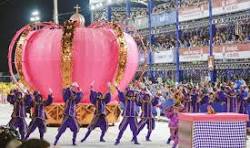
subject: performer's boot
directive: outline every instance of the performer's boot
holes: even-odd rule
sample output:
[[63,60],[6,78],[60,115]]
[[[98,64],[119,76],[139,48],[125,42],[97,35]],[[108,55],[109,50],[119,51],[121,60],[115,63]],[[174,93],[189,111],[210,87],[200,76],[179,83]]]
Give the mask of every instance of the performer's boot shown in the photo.
[[44,138],[44,133],[40,133],[40,140],[43,140]]
[[134,144],[139,145],[140,144],[137,139],[137,137],[132,138],[134,139]]
[[100,139],[100,142],[107,142],[104,140],[104,136],[106,132],[107,131],[102,131]]
[[121,129],[116,140],[115,144],[113,145],[118,145],[120,142],[120,140],[124,132],[125,128],[123,129]]
[[116,145],[120,144],[120,140],[117,139],[114,145]]
[[150,136],[152,132],[150,131],[148,131],[148,133],[146,137],[146,141],[151,141],[150,138]]
[[167,144],[170,144],[171,140],[171,136],[169,139],[168,137]]
[[76,142],[77,132],[73,132],[72,145],[76,145]]
[[59,138],[56,137],[53,145],[56,146],[59,139]]
[[86,134],[85,133],[85,137],[80,141],[83,142],[87,139],[91,132],[91,130],[88,130]]

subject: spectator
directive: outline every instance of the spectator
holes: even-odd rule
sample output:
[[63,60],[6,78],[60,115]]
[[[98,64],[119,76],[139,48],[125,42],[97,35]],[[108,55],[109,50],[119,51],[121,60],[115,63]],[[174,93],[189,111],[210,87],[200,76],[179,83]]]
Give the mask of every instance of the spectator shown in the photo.
[[17,131],[9,128],[10,127],[0,126],[0,146],[3,148],[17,148],[20,144],[21,146],[21,142],[19,140],[19,136]]
[[50,145],[47,141],[38,139],[30,139],[30,140],[23,142],[22,145],[21,145],[17,148],[49,148],[50,146]]

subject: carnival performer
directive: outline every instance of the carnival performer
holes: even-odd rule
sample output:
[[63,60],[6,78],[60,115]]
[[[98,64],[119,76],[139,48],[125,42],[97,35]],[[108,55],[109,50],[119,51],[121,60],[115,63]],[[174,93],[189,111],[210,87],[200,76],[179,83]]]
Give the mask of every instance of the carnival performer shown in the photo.
[[191,110],[191,103],[192,99],[191,101],[190,89],[186,86],[185,85],[182,92],[183,94],[183,99],[184,97],[183,102],[183,103],[187,111],[190,112]]
[[178,116],[178,112],[183,112],[185,110],[184,106],[180,104],[181,105],[176,106],[176,104],[175,100],[171,99],[168,99],[164,104],[164,108],[166,117],[169,119],[169,123],[168,126],[170,130],[170,136],[167,141],[167,144],[170,144],[171,141],[174,141],[174,143],[172,147],[172,148],[176,148],[178,143],[178,121],[179,123]]
[[77,134],[79,131],[79,126],[76,117],[76,106],[81,100],[83,96],[83,94],[80,89],[78,84],[75,81],[71,86],[63,90],[63,96],[65,104],[64,114],[64,118],[63,122],[59,128],[58,131],[58,133],[55,138],[54,145],[56,145],[61,135],[65,132],[66,128],[71,128],[69,129],[73,132],[73,136],[72,143],[74,145],[76,145],[76,140]]
[[227,111],[227,104],[226,106],[227,102],[227,96],[226,95],[224,86],[220,86],[216,93],[217,98],[217,102],[218,100],[222,106],[225,106],[225,110],[223,111]]
[[111,100],[111,95],[110,91],[111,85],[112,84],[108,83],[108,91],[104,96],[101,92],[97,92],[93,90],[93,82],[90,87],[90,101],[95,107],[95,112],[94,117],[91,122],[89,126],[88,125],[88,130],[84,137],[81,141],[81,142],[85,141],[93,130],[97,127],[99,127],[101,130],[100,142],[105,142],[104,137],[105,134],[108,128],[108,123],[106,117],[106,106]]
[[32,116],[32,120],[29,125],[26,137],[24,138],[27,139],[28,139],[31,133],[37,128],[39,129],[40,139],[43,140],[45,132],[46,132],[46,115],[44,109],[45,107],[51,105],[53,101],[52,91],[53,90],[49,89],[48,98],[47,100],[43,100],[43,98],[39,91],[34,91],[33,95],[34,99],[30,104],[31,105],[29,106],[34,108]]
[[228,103],[228,107],[230,112],[237,112],[238,109],[237,108],[238,106],[236,90],[237,89],[233,88],[233,86],[228,86],[227,89],[228,89],[227,93]]
[[207,112],[207,107],[209,103],[209,92],[207,88],[203,88],[200,95],[200,102],[199,100],[200,104],[200,112]]
[[139,144],[138,140],[137,139],[137,125],[138,127],[137,118],[137,96],[134,89],[133,91],[131,88],[127,88],[127,91],[125,96],[124,93],[120,91],[118,87],[116,85],[116,88],[118,92],[118,97],[121,103],[122,102],[124,104],[123,117],[123,119],[119,126],[119,130],[120,130],[117,138],[116,139],[115,145],[118,145],[120,142],[120,138],[121,140],[122,136],[128,125],[130,125],[130,128],[133,134],[133,140],[134,144]]
[[248,101],[249,95],[249,91],[247,86],[245,85],[243,86],[241,86],[240,95],[239,93],[240,106],[239,113],[247,114],[248,113],[247,110]]
[[7,98],[7,101],[14,106],[13,108],[13,112],[11,116],[11,121],[10,119],[9,126],[13,129],[19,129],[19,132],[21,136],[21,140],[24,140],[27,132],[27,124],[25,120],[26,114],[26,108],[30,103],[32,99],[31,95],[29,94],[25,94],[27,95],[23,96],[22,92],[16,89],[12,90],[11,89],[10,93]]
[[192,112],[195,112],[193,113],[199,112],[199,108],[200,106],[198,100],[199,95],[197,89],[196,88],[192,88],[191,93],[190,95],[191,99]]
[[155,120],[153,114],[153,109],[157,104],[158,106],[159,101],[159,97],[153,97],[151,93],[150,95],[150,92],[142,92],[139,96],[137,104],[142,107],[141,108],[142,112],[141,113],[141,119],[138,125],[137,135],[138,134],[139,134],[143,128],[147,125],[148,131],[148,132],[145,138],[146,138],[146,141],[151,141],[150,138],[150,136],[155,127]]

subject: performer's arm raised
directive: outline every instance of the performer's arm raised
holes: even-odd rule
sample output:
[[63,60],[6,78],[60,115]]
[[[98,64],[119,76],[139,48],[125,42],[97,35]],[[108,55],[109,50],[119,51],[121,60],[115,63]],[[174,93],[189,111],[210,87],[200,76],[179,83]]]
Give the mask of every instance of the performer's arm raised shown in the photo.
[[33,105],[32,97],[30,93],[28,92],[27,92],[24,97],[24,100],[25,106],[30,107],[34,106]]
[[108,92],[106,94],[104,99],[106,104],[108,104],[111,100],[111,92],[110,94],[111,90],[111,83],[110,82],[107,84],[108,88]]
[[52,104],[53,100],[53,93],[51,89],[49,89],[49,92],[47,100],[44,101],[44,106],[50,106],[48,105]]
[[96,103],[97,94],[96,91],[93,90],[94,80],[90,85],[90,102],[95,105]]
[[76,104],[78,104],[81,100],[83,98],[83,94],[81,90],[78,92],[77,92],[76,96],[75,100],[76,98]]

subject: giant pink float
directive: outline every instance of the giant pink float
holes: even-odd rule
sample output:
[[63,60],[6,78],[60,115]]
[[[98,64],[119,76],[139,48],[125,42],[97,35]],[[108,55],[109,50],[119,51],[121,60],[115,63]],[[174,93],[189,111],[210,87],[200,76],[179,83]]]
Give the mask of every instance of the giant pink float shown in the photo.
[[[51,23],[43,23],[35,24],[35,26],[27,25],[17,32],[9,48],[9,64],[10,72],[14,77],[12,57],[14,55],[15,59],[14,64],[20,78],[20,82],[22,83],[31,90],[38,90],[45,96],[47,95],[49,87],[53,90],[55,98],[55,106],[61,106],[63,101],[62,96],[62,89],[74,82],[78,82],[84,93],[84,98],[82,102],[88,105],[89,101],[89,87],[91,82],[95,81],[94,87],[97,91],[106,92],[108,82],[112,83],[116,82],[123,91],[132,79],[137,69],[138,63],[138,55],[137,46],[133,38],[129,35],[121,31],[121,27],[115,23],[103,22],[95,23],[88,27],[84,27],[81,21],[83,17],[79,14],[75,14],[74,19],[61,26]],[[112,102],[117,105],[116,95],[115,90],[113,93]]]

